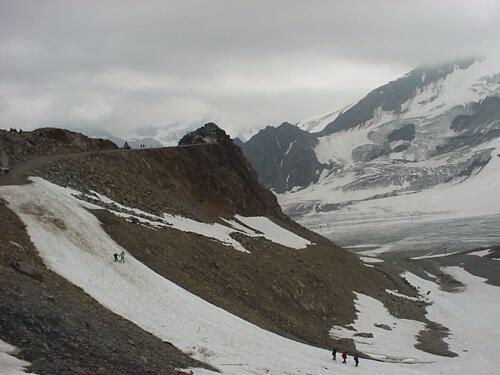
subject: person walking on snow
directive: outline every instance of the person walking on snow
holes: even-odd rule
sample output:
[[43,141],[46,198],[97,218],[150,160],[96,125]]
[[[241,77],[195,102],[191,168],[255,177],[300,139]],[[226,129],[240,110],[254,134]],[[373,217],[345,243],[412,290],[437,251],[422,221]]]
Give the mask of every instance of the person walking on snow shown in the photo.
[[355,367],[358,367],[359,359],[358,355],[356,354],[354,355]]
[[337,348],[335,348],[332,350],[332,354],[333,360],[336,360]]
[[113,254],[114,258],[114,262],[118,262],[118,254],[116,253]]
[[342,356],[343,360],[343,363],[346,364],[347,354],[347,352],[343,352]]
[[125,262],[125,254],[123,250],[120,254],[120,261],[118,262],[123,263]]

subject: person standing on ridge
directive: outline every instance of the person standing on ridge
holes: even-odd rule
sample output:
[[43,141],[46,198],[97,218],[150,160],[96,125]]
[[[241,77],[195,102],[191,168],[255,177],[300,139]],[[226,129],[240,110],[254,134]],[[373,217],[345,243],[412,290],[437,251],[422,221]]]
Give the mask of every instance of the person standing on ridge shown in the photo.
[[332,354],[333,360],[336,360],[337,348],[335,348],[332,350]]
[[123,250],[120,254],[120,261],[118,262],[123,263],[125,262],[125,254]]
[[358,355],[356,354],[354,355],[355,367],[358,367],[359,359]]
[[118,254],[116,253],[113,254],[114,258],[114,262],[118,262]]
[[342,355],[343,361],[342,363],[346,364],[347,354],[348,353],[344,351]]

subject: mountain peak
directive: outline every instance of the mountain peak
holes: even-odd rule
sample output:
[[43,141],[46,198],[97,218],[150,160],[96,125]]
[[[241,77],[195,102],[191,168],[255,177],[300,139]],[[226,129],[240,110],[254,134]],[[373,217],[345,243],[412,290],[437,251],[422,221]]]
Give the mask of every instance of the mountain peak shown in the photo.
[[[397,118],[408,115],[408,107],[416,97],[423,92],[428,95],[414,103],[414,107],[423,106],[434,101],[437,92],[454,92],[453,96],[449,98],[450,102],[443,105],[431,105],[435,110],[441,108],[441,113],[452,105],[463,104],[451,102],[451,100],[476,101],[481,99],[481,93],[478,89],[472,90],[474,94],[468,92],[469,87],[476,85],[483,75],[487,73],[488,66],[480,58],[466,58],[445,63],[430,65],[423,65],[412,70],[401,77],[373,90],[354,105],[341,113],[325,126],[319,135],[326,135],[366,125],[372,121],[376,113],[388,113]],[[453,85],[460,80],[460,86]],[[428,107],[423,112],[429,112]],[[449,78],[453,75],[457,78]]]
[[185,135],[179,142],[178,145],[203,144],[222,143],[226,143],[231,141],[230,137],[226,133],[225,131],[220,128],[214,123],[210,122],[198,129]]

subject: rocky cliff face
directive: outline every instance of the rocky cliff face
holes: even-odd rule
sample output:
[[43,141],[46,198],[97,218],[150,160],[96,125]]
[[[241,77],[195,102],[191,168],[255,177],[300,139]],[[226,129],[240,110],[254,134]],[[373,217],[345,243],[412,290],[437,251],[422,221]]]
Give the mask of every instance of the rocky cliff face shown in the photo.
[[306,187],[312,182],[317,182],[321,172],[326,166],[318,161],[314,149],[318,142],[315,136],[289,123],[284,123],[277,128],[267,127],[241,146],[244,153],[258,173],[259,179],[262,184],[271,188],[278,193],[282,193],[296,187]]

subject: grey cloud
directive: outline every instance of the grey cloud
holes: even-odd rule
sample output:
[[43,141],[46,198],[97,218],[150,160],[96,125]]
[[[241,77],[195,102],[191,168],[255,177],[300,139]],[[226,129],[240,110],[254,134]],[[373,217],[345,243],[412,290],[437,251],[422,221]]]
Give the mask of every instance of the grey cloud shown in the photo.
[[243,1],[65,1],[4,1],[0,2],[0,95],[7,98],[0,114],[0,122],[33,127],[42,122],[104,127],[111,132],[149,135],[166,124],[178,122],[186,126],[204,119],[213,119],[236,131],[287,120],[293,121],[342,106],[363,95],[377,83],[383,83],[422,63],[445,60],[462,56],[497,54],[500,7],[497,1],[362,1],[277,0],[269,2]]
[[139,136],[145,136],[143,137],[150,136],[155,136],[158,132],[158,128],[153,126],[145,126],[135,129],[135,133]]

